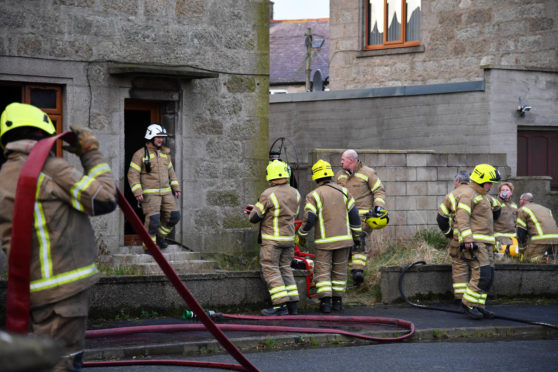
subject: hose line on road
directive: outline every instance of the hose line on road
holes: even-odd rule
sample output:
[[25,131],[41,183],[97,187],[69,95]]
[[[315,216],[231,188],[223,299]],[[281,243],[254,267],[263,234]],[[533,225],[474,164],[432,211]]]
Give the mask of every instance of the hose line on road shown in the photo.
[[[453,313],[464,314],[463,310],[450,309],[441,307],[431,306],[415,303],[409,300],[409,299],[405,294],[403,290],[403,280],[406,273],[412,268],[416,265],[421,264],[426,264],[426,261],[416,261],[404,267],[400,275],[398,284],[400,293],[405,302],[414,307],[417,307],[422,309],[449,312]],[[554,329],[558,329],[558,325],[551,324],[551,323],[532,321],[519,318],[505,316],[494,314],[494,318],[511,321],[541,326],[548,327]]]

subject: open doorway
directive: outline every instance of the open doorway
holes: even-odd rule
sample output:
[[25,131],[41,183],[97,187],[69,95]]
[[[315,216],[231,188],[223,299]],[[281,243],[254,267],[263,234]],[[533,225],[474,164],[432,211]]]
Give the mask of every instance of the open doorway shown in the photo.
[[[149,123],[161,123],[161,106],[160,102],[128,99],[125,102],[125,126],[124,130],[125,140],[125,173],[127,174],[130,162],[134,153],[143,146],[145,142],[144,136]],[[135,232],[130,223],[126,220],[124,230],[124,245],[137,245],[141,244],[141,239]],[[142,221],[145,219],[141,208],[138,204],[130,188],[127,178],[125,176],[124,195]]]

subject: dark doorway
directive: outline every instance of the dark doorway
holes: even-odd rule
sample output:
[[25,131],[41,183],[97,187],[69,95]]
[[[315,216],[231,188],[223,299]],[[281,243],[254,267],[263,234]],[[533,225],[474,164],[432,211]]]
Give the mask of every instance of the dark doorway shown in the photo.
[[[125,126],[124,130],[125,140],[125,173],[127,174],[130,162],[133,155],[138,149],[142,148],[145,142],[144,136],[148,125],[152,123],[161,123],[161,115],[160,104],[152,101],[132,100],[125,100]],[[144,216],[130,188],[127,178],[125,176],[124,195],[142,221],[144,220]],[[141,244],[141,240],[127,220],[125,221],[124,242],[125,245],[136,245]]]
[[518,130],[518,159],[517,176],[552,176],[551,187],[552,190],[558,190],[558,131],[554,128],[545,129],[527,130]]

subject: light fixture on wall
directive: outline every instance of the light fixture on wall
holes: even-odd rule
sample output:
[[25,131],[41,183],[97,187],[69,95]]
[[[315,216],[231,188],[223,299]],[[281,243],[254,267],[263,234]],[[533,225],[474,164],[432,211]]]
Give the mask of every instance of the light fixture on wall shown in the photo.
[[532,106],[528,105],[520,96],[519,99],[519,103],[520,103],[517,109],[521,117],[524,117],[526,112],[530,111],[532,108]]

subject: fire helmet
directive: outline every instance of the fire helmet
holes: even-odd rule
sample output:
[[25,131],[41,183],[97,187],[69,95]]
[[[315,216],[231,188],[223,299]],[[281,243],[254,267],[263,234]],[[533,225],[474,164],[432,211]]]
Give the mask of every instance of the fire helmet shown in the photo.
[[150,124],[147,128],[144,138],[148,140],[150,140],[154,138],[155,137],[166,137],[168,136],[166,130],[161,125],[157,124]]
[[389,222],[388,211],[382,208],[381,209],[367,213],[365,217],[365,222],[373,229],[379,230],[385,227]]
[[280,160],[273,160],[269,162],[269,163],[266,169],[266,180],[271,181],[276,179],[289,178],[289,168],[288,164]]
[[500,181],[501,177],[499,171],[491,165],[487,164],[478,164],[474,169],[470,177],[471,180],[476,183],[481,185],[488,182],[492,183],[496,183]]
[[56,134],[56,130],[49,117],[49,116],[40,109],[32,105],[14,102],[8,105],[3,112],[0,119],[0,139],[3,149],[6,144],[5,134],[17,128],[27,127],[31,127],[39,129],[50,135]]
[[312,180],[317,180],[323,178],[329,177],[333,177],[334,175],[332,168],[330,163],[320,159],[312,166]]

